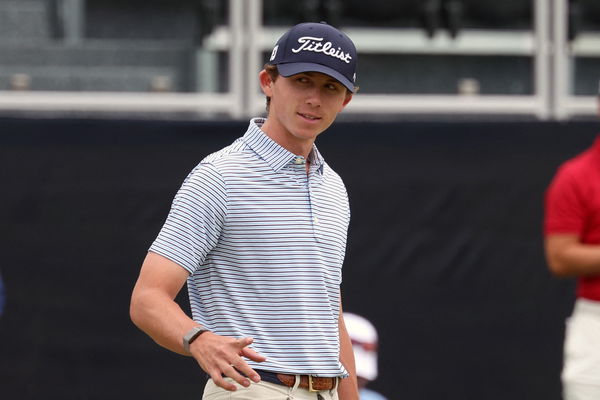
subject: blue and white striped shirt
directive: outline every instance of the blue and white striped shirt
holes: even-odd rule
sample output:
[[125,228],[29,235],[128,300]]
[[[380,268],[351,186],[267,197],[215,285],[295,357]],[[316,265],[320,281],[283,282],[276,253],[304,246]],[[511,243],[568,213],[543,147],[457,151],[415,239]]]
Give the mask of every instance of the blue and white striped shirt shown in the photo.
[[166,257],[189,271],[188,290],[194,320],[218,334],[235,337],[250,336],[254,338],[253,348],[268,359],[262,363],[248,362],[252,367],[276,372],[322,376],[341,376],[347,373],[340,361],[338,324],[341,272],[345,251],[350,214],[347,193],[342,180],[324,161],[315,146],[310,155],[310,171],[307,177],[304,160],[275,143],[259,128],[265,120],[253,119],[245,135],[229,146],[205,158],[188,176],[176,196],[166,222],[150,250]]

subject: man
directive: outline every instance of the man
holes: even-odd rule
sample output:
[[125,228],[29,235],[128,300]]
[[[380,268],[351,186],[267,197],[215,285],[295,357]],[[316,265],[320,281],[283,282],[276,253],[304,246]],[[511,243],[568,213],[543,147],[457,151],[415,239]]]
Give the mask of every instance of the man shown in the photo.
[[577,277],[576,302],[572,316],[568,319],[565,341],[562,381],[565,400],[600,400],[600,136],[598,136],[592,147],[561,165],[546,192],[545,237],[545,248],[546,258],[550,269],[555,275],[563,277]]
[[362,400],[387,400],[383,395],[367,387],[369,383],[375,380],[378,375],[378,334],[376,329],[372,323],[364,317],[352,313],[344,312],[344,320],[348,333],[351,339],[354,353],[356,368],[356,372],[360,398]]
[[[336,399],[357,400],[358,396],[351,343],[344,324],[340,292],[341,272],[350,215],[346,190],[340,178],[323,159],[313,143],[350,101],[355,90],[356,51],[353,43],[345,34],[324,23],[303,23],[295,26],[280,38],[273,50],[268,64],[259,74],[260,85],[267,98],[268,117],[252,119],[246,134],[227,147],[205,158],[188,176],[175,198],[167,220],[145,259],[132,295],[130,311],[133,322],[161,345],[177,353],[193,356],[209,377],[203,396],[213,399]],[[187,280],[193,320],[189,318],[173,300]]]

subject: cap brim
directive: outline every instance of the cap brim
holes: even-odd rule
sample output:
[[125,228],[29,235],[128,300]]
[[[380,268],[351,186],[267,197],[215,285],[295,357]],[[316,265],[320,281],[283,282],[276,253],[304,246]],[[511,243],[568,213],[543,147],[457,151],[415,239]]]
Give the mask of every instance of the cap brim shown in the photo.
[[355,90],[355,87],[353,83],[341,74],[333,69],[323,65],[314,63],[282,63],[276,65],[278,69],[279,74],[286,77],[305,72],[319,72],[330,76],[338,81],[354,94]]

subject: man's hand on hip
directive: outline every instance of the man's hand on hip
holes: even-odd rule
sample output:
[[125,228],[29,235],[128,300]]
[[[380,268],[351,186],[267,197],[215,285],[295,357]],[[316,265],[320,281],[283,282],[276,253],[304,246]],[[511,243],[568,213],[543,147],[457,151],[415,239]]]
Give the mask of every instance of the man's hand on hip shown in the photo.
[[248,337],[236,339],[231,337],[221,336],[211,332],[207,332],[202,335],[190,345],[190,351],[192,355],[197,361],[203,370],[209,375],[216,385],[230,391],[236,391],[236,386],[224,379],[223,375],[231,378],[244,387],[248,387],[252,381],[255,382],[260,382],[260,377],[246,362],[243,357],[256,362],[262,362],[267,359],[249,347],[253,342],[253,338]]

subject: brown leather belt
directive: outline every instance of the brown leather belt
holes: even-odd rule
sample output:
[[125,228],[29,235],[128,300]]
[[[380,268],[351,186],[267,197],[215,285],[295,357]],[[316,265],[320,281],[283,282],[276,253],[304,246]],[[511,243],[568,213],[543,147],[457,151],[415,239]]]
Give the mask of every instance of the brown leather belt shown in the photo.
[[[308,375],[299,375],[300,379],[299,387],[313,392],[337,389],[338,377],[316,377]],[[290,387],[294,386],[296,382],[296,375],[276,373],[262,370],[254,370],[260,375],[262,380],[273,383],[279,384]]]

